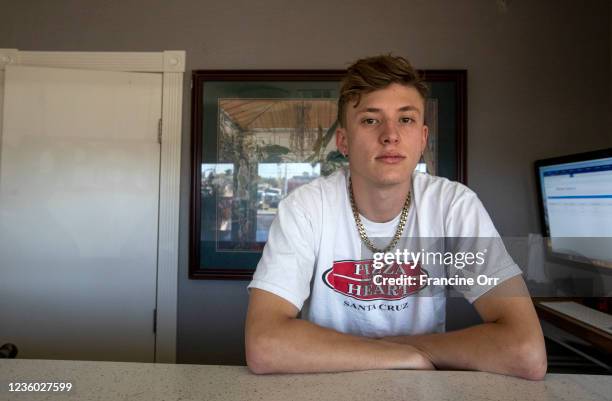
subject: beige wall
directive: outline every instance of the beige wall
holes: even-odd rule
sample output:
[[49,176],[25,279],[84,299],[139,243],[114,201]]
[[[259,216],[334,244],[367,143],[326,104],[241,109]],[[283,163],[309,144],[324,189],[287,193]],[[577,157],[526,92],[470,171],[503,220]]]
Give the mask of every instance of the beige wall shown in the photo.
[[[408,56],[418,68],[453,68],[468,69],[468,184],[479,194],[502,235],[518,235],[538,231],[532,163],[535,159],[611,146],[611,57],[610,6],[608,0],[590,0],[580,5],[570,0],[510,1],[505,12],[496,0],[386,0],[375,2],[362,0],[290,2],[279,0],[243,0],[225,1],[191,0],[175,1],[158,0],[90,1],[61,0],[38,2],[0,0],[3,17],[0,26],[0,47],[33,50],[130,51],[187,50],[187,69],[342,68],[357,57],[387,52]],[[244,282],[187,281],[187,253],[190,169],[189,85],[185,85],[185,99],[180,242],[179,359],[185,362],[225,363],[242,361],[242,329],[247,297]]]

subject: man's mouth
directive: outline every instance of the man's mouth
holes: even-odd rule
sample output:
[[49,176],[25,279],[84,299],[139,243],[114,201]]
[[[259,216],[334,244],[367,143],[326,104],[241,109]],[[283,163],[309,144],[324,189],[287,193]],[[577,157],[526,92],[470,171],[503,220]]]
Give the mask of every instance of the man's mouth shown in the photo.
[[384,154],[375,158],[377,159],[375,160],[388,164],[395,164],[399,163],[405,159],[405,157],[401,155],[397,154]]

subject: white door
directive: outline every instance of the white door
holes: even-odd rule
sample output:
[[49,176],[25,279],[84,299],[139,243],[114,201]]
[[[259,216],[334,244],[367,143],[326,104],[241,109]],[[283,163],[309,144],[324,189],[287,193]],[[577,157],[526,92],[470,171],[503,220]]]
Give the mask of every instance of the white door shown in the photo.
[[162,101],[162,74],[116,72],[18,66],[6,66],[2,136],[0,140],[0,343],[11,342],[18,346],[21,358],[78,359],[152,362],[154,358],[153,312],[155,308],[158,222],[160,148],[157,137]]

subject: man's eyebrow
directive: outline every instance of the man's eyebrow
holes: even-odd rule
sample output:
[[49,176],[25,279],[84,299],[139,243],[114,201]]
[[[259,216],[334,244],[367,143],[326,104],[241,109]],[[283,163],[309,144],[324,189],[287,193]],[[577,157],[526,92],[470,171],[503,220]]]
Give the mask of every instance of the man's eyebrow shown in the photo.
[[[402,112],[405,111],[414,111],[418,113],[420,113],[421,112],[419,108],[418,108],[414,106],[408,105],[399,108],[398,111]],[[374,113],[378,113],[382,112],[382,110],[378,108],[374,108],[370,107],[362,110],[359,110],[358,113],[364,113],[369,112]]]
[[420,113],[421,112],[419,108],[415,107],[416,106],[406,105],[408,106],[404,106],[398,109],[398,111],[415,111],[418,113]]
[[358,113],[364,113],[368,112],[375,113],[381,112],[383,110],[376,108],[367,108],[365,109],[359,110]]

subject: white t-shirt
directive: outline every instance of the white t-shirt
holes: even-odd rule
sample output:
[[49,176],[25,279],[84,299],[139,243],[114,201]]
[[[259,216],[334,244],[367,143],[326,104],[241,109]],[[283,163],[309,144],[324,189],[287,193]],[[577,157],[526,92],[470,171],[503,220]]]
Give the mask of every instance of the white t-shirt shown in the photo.
[[[258,288],[282,297],[301,310],[301,317],[316,324],[345,333],[371,337],[420,334],[444,331],[447,287],[430,284],[406,286],[374,285],[373,278],[378,271],[372,269],[372,254],[364,250],[352,213],[347,188],[348,170],[340,170],[326,178],[320,178],[298,188],[280,202],[277,215],[270,228],[268,240],[249,288]],[[413,246],[421,241],[428,244],[444,237],[463,237],[500,238],[490,218],[475,193],[462,184],[426,174],[415,172],[412,177],[412,200],[402,238]],[[488,254],[494,257],[476,271],[498,279],[499,283],[522,272],[503,248],[499,246]],[[368,236],[383,249],[394,235],[399,221],[399,215],[389,222],[376,223],[361,217]],[[448,276],[448,266],[421,263],[416,270],[431,277]],[[474,285],[462,293],[471,303],[491,287]],[[399,272],[411,274],[405,267]],[[469,277],[470,268],[464,269]]]

